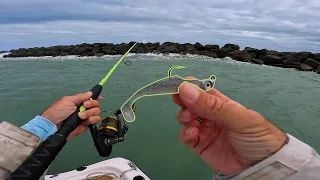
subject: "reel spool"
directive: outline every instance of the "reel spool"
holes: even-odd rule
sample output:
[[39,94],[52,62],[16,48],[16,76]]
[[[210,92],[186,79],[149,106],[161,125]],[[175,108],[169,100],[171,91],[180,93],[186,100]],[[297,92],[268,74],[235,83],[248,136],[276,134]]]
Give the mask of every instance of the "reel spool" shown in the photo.
[[[121,110],[117,110],[113,112],[115,116],[108,116],[102,120],[102,121],[98,128],[94,124],[93,126],[90,130],[94,143],[95,146],[100,156],[105,157],[109,156],[111,153],[112,149],[112,145],[124,141],[124,136],[128,130],[128,126],[124,123],[126,122],[120,118]],[[136,111],[136,104],[133,104],[132,107],[133,111]]]

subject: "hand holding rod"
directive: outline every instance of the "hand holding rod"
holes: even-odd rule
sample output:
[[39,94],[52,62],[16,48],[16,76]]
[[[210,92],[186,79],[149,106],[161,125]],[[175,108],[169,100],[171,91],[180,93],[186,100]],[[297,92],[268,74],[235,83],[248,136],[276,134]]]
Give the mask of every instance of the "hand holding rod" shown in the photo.
[[[87,110],[82,104],[76,108],[78,109],[64,121],[58,131],[54,134],[50,136],[32,153],[30,157],[23,162],[7,179],[10,180],[37,180],[41,177],[52,162],[59,153],[65,144],[66,144],[68,135],[79,125],[81,124],[82,120],[78,117],[78,113]],[[119,65],[122,61],[138,42],[136,42],[118,61],[101,81],[90,90],[93,94],[91,98],[92,99],[96,100],[100,94],[103,86],[107,81],[111,75]]]

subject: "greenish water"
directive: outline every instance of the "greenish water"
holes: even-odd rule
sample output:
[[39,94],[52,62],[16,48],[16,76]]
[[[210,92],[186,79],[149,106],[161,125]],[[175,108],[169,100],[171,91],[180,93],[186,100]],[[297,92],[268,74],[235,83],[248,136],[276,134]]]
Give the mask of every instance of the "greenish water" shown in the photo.
[[[216,88],[225,94],[246,106],[261,113],[280,128],[306,142],[320,152],[319,132],[320,124],[320,76],[314,73],[302,72],[291,69],[284,69],[240,63],[228,60],[215,60],[203,57],[172,56],[168,57],[148,55],[132,55],[127,58],[132,61],[132,65],[129,67],[122,64],[110,79],[102,93],[105,98],[101,103],[103,110],[108,111],[103,116],[111,115],[112,111],[118,108],[138,88],[156,79],[166,77],[168,68],[174,65],[181,65],[188,66],[188,69],[177,70],[173,72],[183,76],[191,75],[200,78],[205,78],[212,74],[217,76]],[[0,108],[1,120],[8,121],[16,125],[21,126],[29,120],[46,109],[51,103],[65,95],[70,95],[87,91],[101,79],[120,56],[111,56],[100,58],[44,58],[0,59]],[[138,109],[136,113],[138,119],[133,123],[129,123],[129,130],[125,137],[125,141],[114,146],[111,158],[120,156],[133,161],[152,179],[211,179],[213,171],[192,152],[179,141],[178,132],[182,128],[175,119],[175,114],[179,109],[171,100],[171,96],[158,96],[151,98],[143,98],[137,102]],[[88,131],[69,142],[55,160],[49,171],[50,174],[72,170],[78,166],[87,165],[103,160],[97,153]]]

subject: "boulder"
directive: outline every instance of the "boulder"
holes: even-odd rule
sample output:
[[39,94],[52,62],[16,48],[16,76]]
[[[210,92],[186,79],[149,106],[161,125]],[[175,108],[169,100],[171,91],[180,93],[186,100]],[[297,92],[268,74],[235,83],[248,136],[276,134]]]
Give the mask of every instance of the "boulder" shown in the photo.
[[292,62],[299,62],[299,60],[295,57],[295,53],[284,52],[286,53],[282,53],[283,63],[283,64],[287,64],[288,65],[292,64]]
[[85,53],[87,51],[85,46],[79,46],[75,48],[74,47],[72,54],[77,55],[81,55]]
[[302,65],[288,64],[283,64],[283,68],[291,68],[300,69],[300,66]]
[[259,58],[264,62],[264,64],[268,65],[273,64],[281,64],[282,62],[282,58],[278,56],[272,55],[266,55]]
[[100,57],[104,56],[103,55],[103,53],[98,53],[96,54],[95,55],[95,56]]
[[115,45],[108,43],[110,44],[103,44],[101,47],[101,53],[110,55],[114,55],[118,54],[118,49]]
[[172,44],[162,47],[160,45],[159,49],[159,52],[162,53],[179,53],[179,51],[176,44]]
[[172,42],[165,42],[156,49],[157,50],[161,53],[172,52],[176,53],[178,51],[177,44]]
[[205,49],[211,51],[219,50],[220,48],[220,46],[218,45],[213,45],[207,44],[209,45],[205,45]]
[[204,51],[200,51],[199,54],[202,55],[214,58],[218,58],[218,57],[216,53],[211,51],[206,50]]
[[250,53],[252,52],[257,53],[258,51],[258,49],[249,47],[245,47],[245,49],[244,50]]
[[100,49],[100,45],[102,44],[98,43],[95,43],[91,46],[93,46],[93,49]]
[[142,54],[147,53],[146,49],[142,46],[138,46],[140,47],[137,47],[135,51],[131,51],[134,53]]
[[257,56],[257,54],[259,50],[254,48],[248,47],[247,47],[243,50],[246,51],[250,54],[250,57],[255,59]]
[[320,63],[313,59],[309,58],[302,64],[307,64],[308,65],[314,69],[317,69],[320,65]]
[[160,43],[158,42],[156,43],[146,43],[144,47],[146,51],[146,53],[150,53],[159,48],[160,47]]
[[299,53],[295,53],[294,56],[297,62],[303,62],[307,60],[309,58],[315,58],[315,55],[310,52],[297,52]]
[[262,50],[258,50],[256,53],[256,58],[258,59],[262,56],[264,56],[269,55],[269,51],[266,49],[260,49]]
[[158,50],[153,50],[152,53],[155,54],[160,54],[160,51]]
[[79,56],[95,56],[95,54],[91,51],[87,51],[89,52],[85,52]]
[[194,54],[192,53],[196,51],[196,49],[193,44],[187,43],[183,43],[185,44],[180,44],[178,47],[179,51],[182,53],[188,52],[190,54]]
[[252,58],[251,57],[250,55],[247,51],[235,50],[237,51],[233,51],[229,53],[229,56],[233,59],[238,61],[242,61],[249,62],[245,60]]
[[312,71],[313,69],[313,68],[306,64],[301,64],[300,69],[300,70],[305,71]]
[[[62,57],[62,54],[69,55],[71,55],[73,51],[74,47],[73,46],[69,46],[64,48],[61,50],[60,56],[61,55]],[[45,51],[47,50],[42,50]]]
[[283,67],[283,64],[270,64],[269,66],[279,67]]
[[130,47],[129,45],[125,43],[120,43],[122,44],[118,45],[118,53],[123,55],[124,54],[125,54]]
[[101,53],[101,49],[96,47],[94,47],[92,51],[94,55],[95,54],[96,56],[96,54]]
[[203,45],[198,42],[197,41],[194,45],[194,48],[195,46],[196,50],[201,51],[206,50],[206,49]]
[[66,56],[71,54],[68,52],[60,52],[60,56]]
[[313,59],[320,63],[320,53],[316,53],[315,52],[314,57]]
[[223,48],[221,49],[216,51],[216,56],[217,54],[218,58],[224,58],[230,55],[229,54],[230,49],[227,49]]
[[259,59],[252,58],[248,60],[251,61],[249,62],[256,64],[260,64],[261,65],[265,63],[263,61]]
[[282,53],[277,51],[272,50],[268,50],[268,54],[271,55],[275,55],[281,57],[282,57]]
[[231,49],[230,53],[232,51],[239,50],[240,50],[240,49],[239,45],[233,44],[226,44],[221,48],[230,49]]

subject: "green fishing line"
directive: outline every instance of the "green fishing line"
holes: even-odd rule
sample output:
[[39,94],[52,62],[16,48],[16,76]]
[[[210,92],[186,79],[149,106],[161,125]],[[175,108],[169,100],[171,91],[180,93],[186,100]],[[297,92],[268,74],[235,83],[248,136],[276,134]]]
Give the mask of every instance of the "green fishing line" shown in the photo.
[[[113,69],[110,69],[106,76],[99,82],[99,85],[104,86],[104,85],[110,77],[114,72],[116,69],[120,64],[123,60],[134,47],[138,42],[138,41],[133,45],[132,46],[123,56],[122,56],[112,68]],[[81,112],[82,112],[86,110],[86,108],[82,105],[81,104],[80,111]]]
[[105,84],[111,75],[119,65],[122,61],[127,55],[134,47],[138,42],[137,42],[124,54],[112,68],[105,77],[101,80],[99,84],[102,86]]

